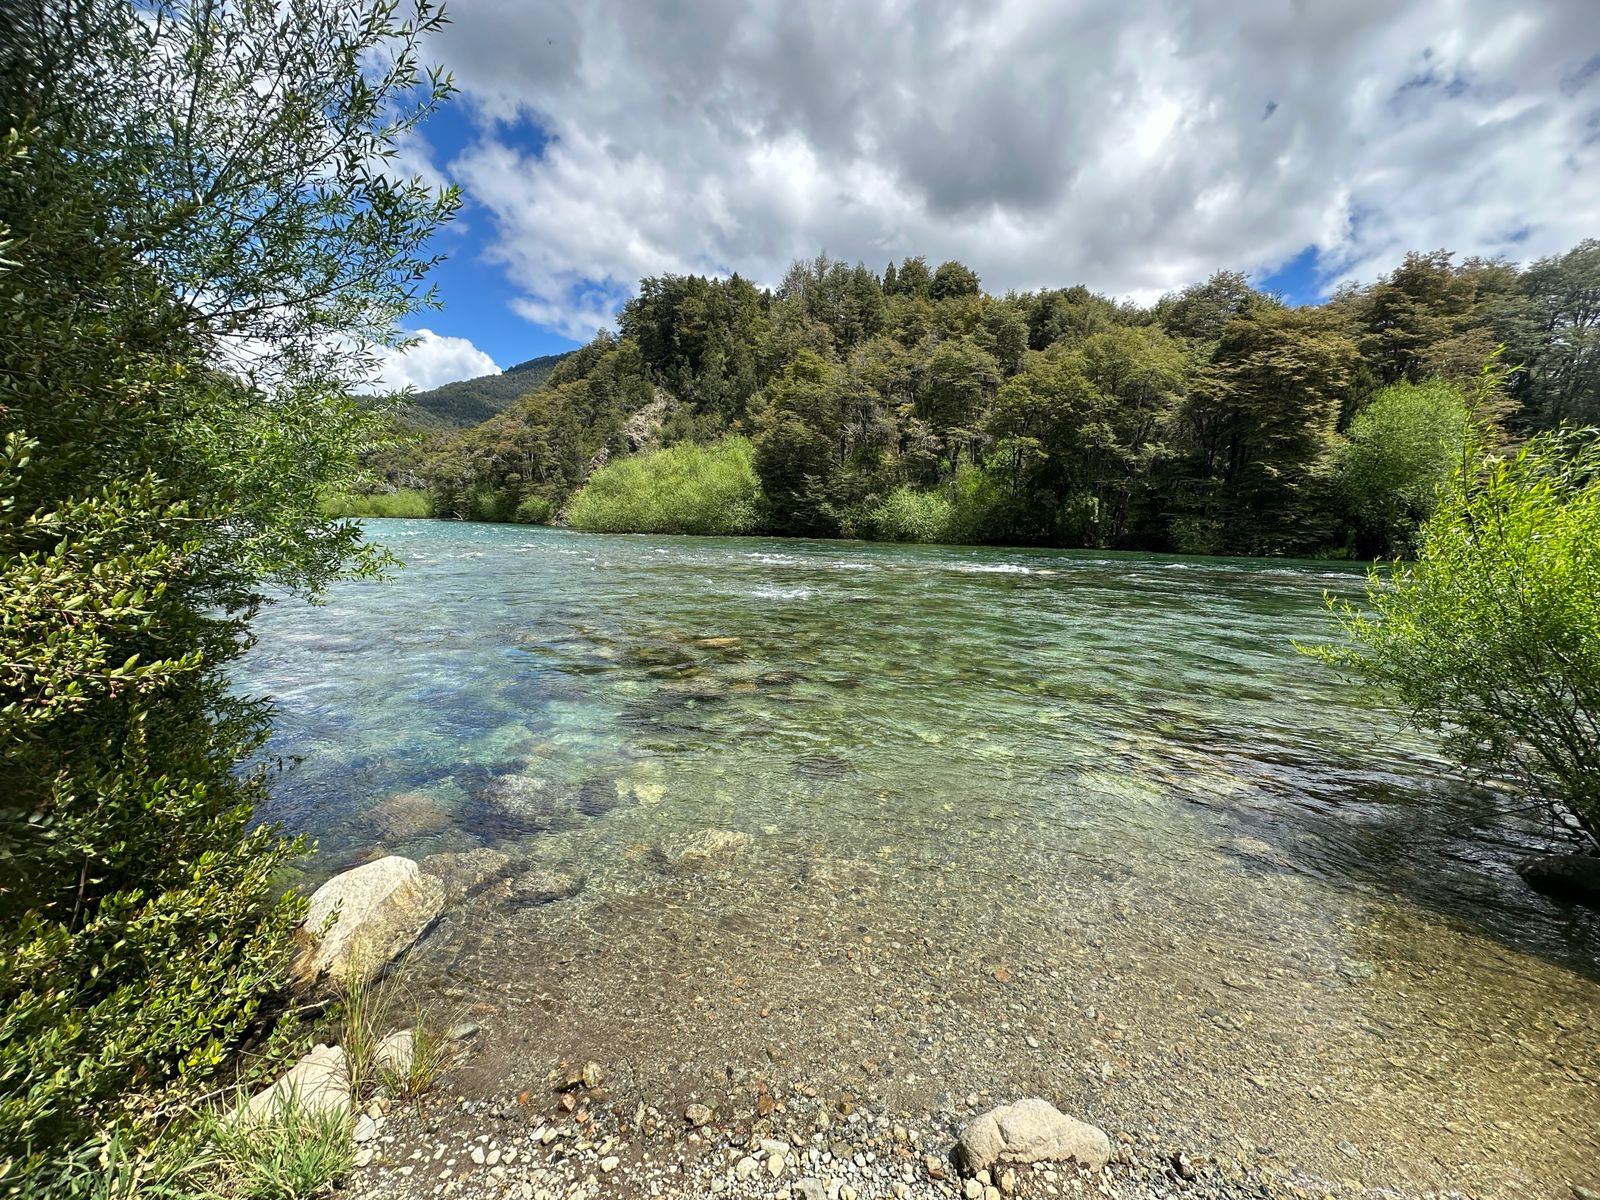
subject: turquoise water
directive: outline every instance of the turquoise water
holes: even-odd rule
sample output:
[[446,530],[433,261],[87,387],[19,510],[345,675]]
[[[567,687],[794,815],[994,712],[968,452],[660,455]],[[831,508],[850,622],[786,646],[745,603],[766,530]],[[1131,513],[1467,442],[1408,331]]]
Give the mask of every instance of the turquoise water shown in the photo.
[[[1296,653],[1290,643],[1328,635],[1323,593],[1359,597],[1362,575],[1339,566],[1068,552],[765,540],[602,536],[504,526],[375,520],[369,531],[407,563],[389,584],[341,584],[321,608],[286,602],[265,611],[238,685],[278,703],[271,757],[285,761],[267,817],[320,839],[319,876],[383,849],[416,857],[488,846],[576,881],[550,903],[511,902],[505,889],[466,902],[417,958],[445,993],[490,998],[517,1053],[565,1053],[576,1040],[610,1038],[633,1047],[643,1088],[655,1058],[694,1063],[757,1046],[772,1030],[746,1036],[750,988],[790,1016],[788,1062],[932,1106],[952,1074],[1042,1072],[1038,1054],[1002,1039],[963,1058],[939,1028],[991,1027],[999,1010],[1051,1032],[1048,1078],[1059,1092],[1139,1120],[1150,1079],[1170,1076],[1169,1048],[1201,1030],[1220,1060],[1195,1080],[1209,1120],[1291,1122],[1313,1141],[1324,1110],[1295,1115],[1335,1062],[1350,1081],[1346,1128],[1372,1122],[1373,1163],[1426,1177],[1425,1161],[1454,1161],[1422,1132],[1393,1136],[1422,1095],[1440,1111],[1438,1138],[1491,1103],[1501,1120],[1555,1123],[1579,1149],[1594,1147],[1593,1047],[1572,1050],[1571,1022],[1594,1012],[1594,923],[1525,889],[1509,867],[1546,833],[1502,808],[1377,700]],[[666,957],[682,963],[692,998],[638,968]],[[905,1029],[881,1013],[933,988]],[[1248,983],[1250,1018],[1212,1016]],[[720,1008],[709,990],[725,968],[741,982]],[[685,1025],[677,1006],[699,1001],[722,1015]],[[1260,1076],[1288,1082],[1263,1117]],[[1110,1018],[1127,1034],[1110,1053],[1098,1027]],[[1436,1073],[1392,1065],[1429,1049]],[[700,857],[682,851],[710,830],[721,840]],[[1448,1101],[1439,1097],[1438,1061],[1454,1063]],[[409,795],[401,821],[383,814],[393,796]],[[1162,1119],[1201,1119],[1186,1102]]]

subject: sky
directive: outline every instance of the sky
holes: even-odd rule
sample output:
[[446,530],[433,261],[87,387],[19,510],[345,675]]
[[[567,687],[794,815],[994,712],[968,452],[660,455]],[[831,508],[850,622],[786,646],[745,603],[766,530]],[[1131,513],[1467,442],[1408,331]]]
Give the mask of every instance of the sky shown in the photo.
[[385,364],[386,383],[426,388],[574,347],[608,324],[644,275],[737,273],[776,286],[790,262],[819,252],[877,269],[908,255],[967,263],[991,293],[1075,285],[1143,303],[1230,268],[1297,303],[1315,302],[1344,281],[1368,281],[1395,267],[1408,250],[1443,249],[1526,262],[1600,235],[1600,11],[1595,0],[975,0],[663,0],[454,0],[451,24],[427,49],[461,91],[402,148],[402,169],[462,187],[464,208],[433,244],[449,257],[434,276],[444,306],[407,322],[419,344]]

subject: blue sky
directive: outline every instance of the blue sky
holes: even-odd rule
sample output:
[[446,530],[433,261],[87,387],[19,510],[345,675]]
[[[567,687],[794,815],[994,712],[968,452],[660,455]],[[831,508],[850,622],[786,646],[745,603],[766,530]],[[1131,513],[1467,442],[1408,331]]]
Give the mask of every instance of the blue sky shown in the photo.
[[705,0],[693,6],[640,5],[614,0],[469,0],[427,52],[452,72],[462,93],[403,150],[404,168],[462,187],[466,207],[436,245],[450,256],[435,277],[444,309],[411,320],[423,343],[387,369],[389,382],[428,386],[578,345],[609,320],[645,274],[738,271],[760,284],[776,285],[790,261],[822,251],[876,268],[908,254],[967,262],[992,292],[1081,284],[1142,303],[1230,268],[1299,303],[1392,269],[1408,250],[1440,249],[1526,261],[1600,234],[1600,38],[1592,0],[1549,0],[1518,8],[1487,0],[1341,0],[1341,4],[1190,0],[1014,0],[1002,7],[985,0],[863,0],[845,7],[781,0]]

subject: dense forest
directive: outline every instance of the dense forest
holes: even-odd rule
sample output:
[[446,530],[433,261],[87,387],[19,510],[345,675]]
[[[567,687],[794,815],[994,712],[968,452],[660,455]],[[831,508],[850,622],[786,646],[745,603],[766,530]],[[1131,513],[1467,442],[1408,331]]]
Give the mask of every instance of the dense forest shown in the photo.
[[[1459,452],[1459,427],[1475,415],[1515,438],[1546,427],[1600,420],[1600,240],[1526,266],[1418,252],[1370,286],[1344,288],[1323,305],[1294,307],[1251,286],[1244,274],[1225,271],[1147,307],[1115,302],[1081,287],[990,296],[969,266],[908,258],[879,273],[822,256],[794,265],[774,292],[741,278],[647,277],[610,332],[559,362],[543,385],[475,428],[393,447],[372,461],[383,487],[425,488],[436,515],[540,522],[560,517],[586,479],[613,458],[680,444],[749,439],[703,456],[710,469],[748,460],[757,507],[738,505],[740,529],[800,535],[1162,549],[1197,553],[1370,555],[1403,550]],[[598,516],[589,528],[638,527]],[[653,527],[683,525],[665,512]]]

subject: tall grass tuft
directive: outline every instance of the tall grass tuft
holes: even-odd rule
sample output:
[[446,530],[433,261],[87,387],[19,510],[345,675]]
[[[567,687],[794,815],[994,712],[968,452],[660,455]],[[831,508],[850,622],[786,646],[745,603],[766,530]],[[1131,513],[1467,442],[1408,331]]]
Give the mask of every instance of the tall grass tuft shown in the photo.
[[668,448],[615,461],[597,471],[569,506],[568,521],[574,528],[594,532],[670,533],[709,535],[737,535],[756,531],[761,523],[764,501],[749,440],[732,436],[709,446],[683,442]]
[[248,1120],[234,1120],[221,1116],[208,1116],[200,1123],[211,1158],[204,1171],[209,1193],[245,1200],[302,1200],[322,1193],[353,1170],[352,1116],[337,1108],[303,1105],[287,1095],[265,1115]]

